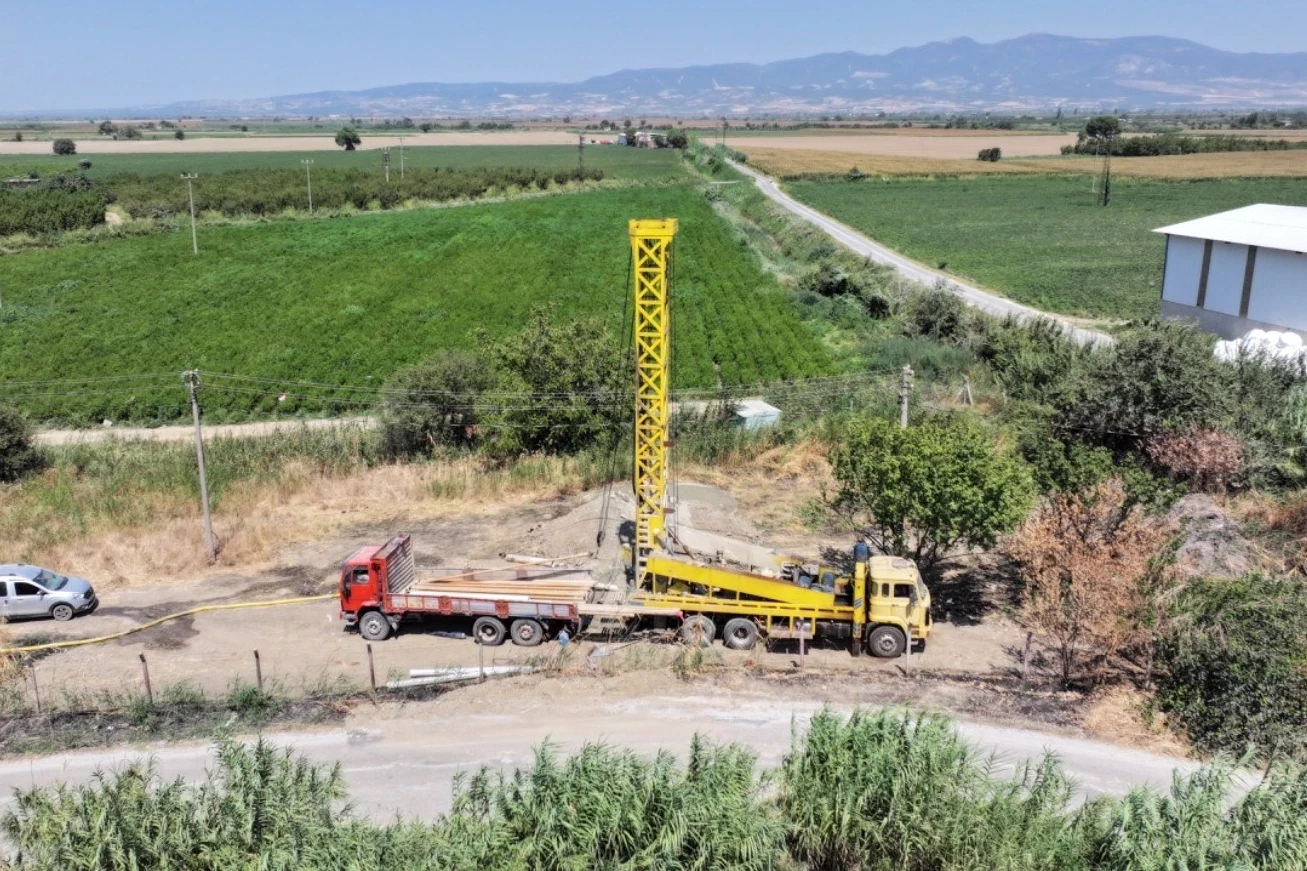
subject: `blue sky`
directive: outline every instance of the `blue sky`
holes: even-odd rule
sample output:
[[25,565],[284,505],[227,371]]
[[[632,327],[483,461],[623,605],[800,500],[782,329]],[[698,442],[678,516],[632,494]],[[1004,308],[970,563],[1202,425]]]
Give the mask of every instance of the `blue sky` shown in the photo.
[[619,69],[724,62],[764,62],[846,49],[872,54],[960,35],[988,42],[1036,31],[1081,36],[1161,35],[1183,37],[1233,51],[1307,51],[1307,0],[1249,0],[1236,4],[1182,0],[1099,0],[1089,3],[1054,0],[928,0],[912,3],[877,0],[572,0],[554,3],[501,0],[347,2],[343,0],[187,2],[179,0],[2,0],[0,14],[0,111],[71,109],[132,106],[183,99],[252,97],[334,89],[354,89],[418,81],[573,81]]

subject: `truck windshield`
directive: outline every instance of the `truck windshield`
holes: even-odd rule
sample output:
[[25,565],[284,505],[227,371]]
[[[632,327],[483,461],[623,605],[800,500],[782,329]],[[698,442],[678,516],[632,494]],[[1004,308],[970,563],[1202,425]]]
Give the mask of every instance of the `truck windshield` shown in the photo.
[[48,590],[58,590],[65,586],[68,579],[64,576],[58,574],[42,568],[33,580],[40,584]]

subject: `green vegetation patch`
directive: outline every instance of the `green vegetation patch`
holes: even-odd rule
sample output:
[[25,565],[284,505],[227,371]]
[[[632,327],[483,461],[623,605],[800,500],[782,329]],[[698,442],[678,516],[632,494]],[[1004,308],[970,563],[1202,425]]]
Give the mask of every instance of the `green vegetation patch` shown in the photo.
[[1111,206],[1098,206],[1090,178],[1053,176],[841,181],[797,181],[786,186],[794,196],[929,266],[943,268],[1024,303],[1062,314],[1110,318],[1137,318],[1158,314],[1164,238],[1150,231],[1157,227],[1259,202],[1298,205],[1307,204],[1307,179],[1226,179],[1179,182],[1121,179],[1113,181]]
[[[246,393],[208,391],[206,410],[236,416],[298,409],[299,381],[377,386],[390,375],[441,348],[472,347],[474,329],[484,327],[493,339],[518,332],[534,306],[552,304],[560,317],[599,316],[616,332],[629,330],[629,218],[675,216],[682,222],[675,251],[675,383],[681,387],[738,384],[825,373],[831,366],[775,282],[694,189],[678,186],[584,193],[573,196],[318,221],[223,226],[204,229],[193,257],[189,231],[0,257],[0,370],[7,385],[0,396],[37,419],[79,422],[176,419],[187,410],[177,372],[190,368],[268,378],[269,384]],[[160,373],[155,380],[68,385],[68,380]],[[299,409],[314,413],[341,410],[328,403]],[[60,383],[14,386],[13,382],[48,381]]]
[[[92,180],[122,173],[175,175],[186,171],[203,175],[245,169],[293,168],[303,172],[302,160],[313,159],[313,168],[341,168],[383,173],[383,153],[363,132],[364,150],[349,152],[340,149],[312,151],[121,154],[85,154],[70,158],[52,155],[0,155],[0,178],[25,176],[32,170],[43,176],[65,172],[78,172],[78,160],[90,160],[92,165],[85,172]],[[576,146],[528,146],[488,145],[484,146],[432,146],[404,147],[404,166],[421,169],[526,168],[552,172],[577,168],[578,158]],[[586,145],[584,156],[586,168],[602,170],[606,178],[629,179],[655,179],[681,174],[679,151]],[[400,149],[390,148],[391,178],[398,178],[400,170]]]

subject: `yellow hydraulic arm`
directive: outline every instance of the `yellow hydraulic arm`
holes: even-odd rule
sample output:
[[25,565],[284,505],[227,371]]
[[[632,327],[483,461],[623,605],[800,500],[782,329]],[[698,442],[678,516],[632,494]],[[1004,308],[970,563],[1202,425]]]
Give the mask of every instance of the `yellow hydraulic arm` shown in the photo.
[[675,218],[658,220],[632,220],[629,225],[634,279],[634,340],[637,374],[634,417],[634,489],[636,504],[633,555],[636,587],[648,587],[646,559],[663,530],[666,492],[669,406],[669,323],[668,269],[671,245],[677,230]]

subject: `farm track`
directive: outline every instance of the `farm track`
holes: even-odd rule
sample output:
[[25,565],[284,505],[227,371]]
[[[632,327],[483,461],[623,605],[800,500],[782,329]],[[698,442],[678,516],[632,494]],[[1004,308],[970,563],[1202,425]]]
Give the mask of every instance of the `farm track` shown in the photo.
[[[61,429],[36,432],[36,443],[46,446],[97,444],[109,441],[169,443],[192,441],[194,437],[194,427],[189,425],[152,427],[115,427],[95,429]],[[376,422],[372,417],[356,416],[352,417],[267,421],[238,424],[209,425],[204,428],[206,441],[216,438],[254,438],[289,432],[326,430],[341,427],[371,428]]]
[[836,241],[858,254],[893,268],[905,278],[931,287],[941,280],[969,306],[999,317],[1012,316],[1021,320],[1047,319],[1060,324],[1072,339],[1083,345],[1111,345],[1115,341],[1106,333],[1080,326],[1067,318],[1032,308],[962,282],[951,276],[928,268],[882,245],[842,223],[797,201],[781,190],[777,181],[745,165],[730,160],[732,166],[750,178],[767,197],[793,214],[812,224]]

